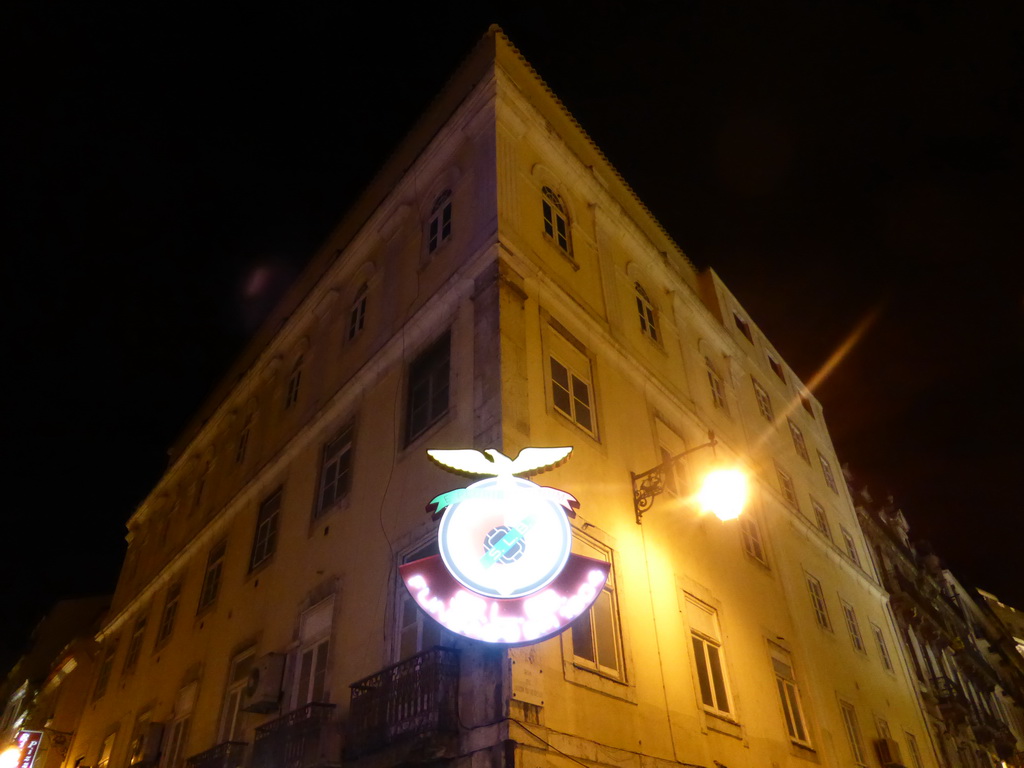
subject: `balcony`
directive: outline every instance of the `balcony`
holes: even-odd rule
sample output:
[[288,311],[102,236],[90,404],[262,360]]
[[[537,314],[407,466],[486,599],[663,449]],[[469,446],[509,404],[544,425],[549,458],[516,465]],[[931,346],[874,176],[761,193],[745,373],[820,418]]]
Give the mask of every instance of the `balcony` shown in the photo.
[[340,765],[341,757],[339,725],[332,718],[335,704],[310,703],[279,718],[256,728],[251,763],[252,768],[326,768]]
[[240,768],[244,765],[246,752],[248,746],[246,742],[227,741],[220,744],[210,749],[186,759],[186,768]]
[[355,758],[378,750],[387,745],[422,734],[437,733],[456,733],[458,729],[457,707],[459,666],[458,652],[452,649],[436,648],[394,665],[351,685],[351,703],[346,744],[346,757]]
[[932,678],[931,686],[943,717],[949,721],[960,723],[965,721],[970,710],[970,704],[958,683],[948,677],[943,676]]

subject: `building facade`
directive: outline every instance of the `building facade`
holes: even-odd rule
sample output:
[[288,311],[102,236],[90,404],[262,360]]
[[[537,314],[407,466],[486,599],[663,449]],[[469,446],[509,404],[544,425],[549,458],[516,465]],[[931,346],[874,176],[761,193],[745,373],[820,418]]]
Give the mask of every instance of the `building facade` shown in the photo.
[[876,502],[866,488],[856,488],[851,475],[847,473],[875,568],[889,594],[900,641],[911,664],[926,717],[943,765],[953,768],[987,768],[998,765],[1022,765],[1024,759],[1024,656],[1016,649],[1013,637],[990,607],[991,599],[973,595],[947,570],[942,569],[940,559],[926,542],[913,543],[909,535],[910,527],[902,511],[891,500]]
[[[938,763],[882,587],[874,573],[819,405],[713,271],[698,272],[501,31],[490,30],[318,253],[177,446],[166,474],[128,522],[129,547],[101,644],[99,671],[65,768],[393,765],[419,762],[482,766],[825,765],[936,767]],[[511,649],[454,637],[422,614],[397,577],[397,566],[436,551],[437,524],[424,508],[453,478],[425,457],[427,448],[496,448],[511,457],[530,446],[574,446],[571,459],[543,477],[581,501],[572,525],[574,552],[610,563],[610,578],[592,608],[557,638]],[[739,462],[755,480],[751,502],[739,520],[724,522],[699,513],[689,497],[701,475],[716,461]],[[644,475],[660,492],[639,522],[634,475]]]

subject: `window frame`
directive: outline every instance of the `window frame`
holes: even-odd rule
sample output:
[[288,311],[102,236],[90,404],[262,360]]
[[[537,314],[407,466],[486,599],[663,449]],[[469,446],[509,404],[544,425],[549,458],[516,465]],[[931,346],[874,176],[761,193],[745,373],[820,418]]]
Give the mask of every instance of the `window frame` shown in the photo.
[[765,567],[769,566],[763,534],[758,520],[750,509],[739,518],[740,523],[739,527],[744,551],[746,555]]
[[298,402],[301,384],[304,361],[304,354],[299,354],[294,363],[286,386],[285,409],[289,409]]
[[830,542],[833,542],[833,538],[827,512],[824,506],[813,497],[811,497],[812,510],[815,516],[815,525],[818,531],[822,533]]
[[[731,693],[718,610],[695,596],[685,592],[687,620],[689,627],[691,660],[693,665],[696,698],[705,713],[733,722],[737,721],[734,709],[734,698]],[[701,630],[697,624],[694,611],[702,611],[709,619],[707,625],[717,636]],[[708,653],[708,648],[714,649],[714,654]]]
[[760,415],[770,423],[774,422],[774,410],[771,401],[771,396],[761,383],[755,377],[751,376],[755,397]]
[[801,510],[800,509],[799,501],[793,480],[791,475],[783,469],[780,465],[776,463],[775,467],[781,495],[788,506],[797,511]]
[[163,609],[161,612],[155,644],[156,649],[162,647],[172,635],[176,619],[178,607],[180,601],[183,582],[179,579],[169,585],[165,597]]
[[145,610],[136,620],[133,626],[122,667],[121,672],[121,677],[123,678],[132,674],[135,670],[137,666],[143,643],[148,616]]
[[802,701],[790,654],[771,643],[771,661],[784,722],[790,742],[806,748],[813,748],[809,723]]
[[852,562],[859,567],[863,565],[856,545],[856,542],[851,532],[845,528],[845,526],[840,525],[841,533],[846,551],[847,555]]
[[223,539],[210,548],[200,592],[197,610],[197,615],[211,608],[216,603],[222,580],[223,567],[226,554],[227,539]]
[[565,207],[562,197],[548,186],[543,186],[541,191],[543,227],[545,237],[565,256],[571,260],[573,259],[573,246],[571,232],[571,219]]
[[805,438],[802,431],[792,418],[787,418],[791,436],[796,454],[810,466],[810,457]]
[[432,255],[450,240],[453,231],[452,224],[452,189],[446,189],[436,198],[428,218],[426,239],[428,257]]
[[854,606],[845,600],[840,598],[843,611],[849,635],[853,646],[856,651],[866,655],[867,651],[859,625]]
[[[345,504],[351,492],[353,473],[352,467],[355,439],[355,422],[348,422],[328,441],[321,447],[321,455],[312,520],[318,520],[331,511]],[[331,498],[325,501],[325,494],[328,484],[333,488]],[[343,462],[345,466],[341,470],[337,469]],[[337,450],[331,450],[337,445]]]
[[855,706],[851,702],[841,699],[839,701],[841,714],[854,762],[857,766],[866,766],[864,748]]
[[805,573],[805,575],[817,624],[821,628],[829,631],[833,631],[833,626],[831,622],[826,599],[820,580],[810,574]]
[[729,412],[724,380],[722,379],[709,356],[705,354],[704,359],[712,397],[712,402],[715,409],[721,410],[728,415]]
[[233,741],[246,741],[242,738],[244,729],[241,725],[244,714],[241,705],[252,665],[256,658],[255,645],[250,647],[234,655],[229,664],[218,727],[218,744]]
[[[592,378],[573,365],[563,362],[563,358],[553,352],[548,355],[548,387],[553,407],[555,411],[592,437],[597,438],[597,430]],[[556,380],[556,364],[565,374],[565,382]],[[560,404],[558,393],[564,393],[563,397],[568,400],[568,410]],[[585,410],[587,415],[586,422],[581,421],[580,413]],[[580,397],[580,392],[585,393],[585,399]],[[588,357],[587,361],[588,367],[590,362]]]
[[660,345],[661,341],[657,321],[657,313],[651,299],[639,281],[634,281],[634,297],[636,302],[641,334],[651,341]]
[[734,323],[736,327],[749,342],[753,345],[753,336],[749,321],[744,318],[737,312],[733,310]]
[[819,449],[817,452],[819,459],[819,461],[826,484],[835,494],[839,494],[838,486],[829,461]]
[[249,563],[249,569],[250,573],[270,561],[276,551],[280,517],[282,509],[283,484],[269,494],[261,501],[258,509]]
[[[616,681],[624,681],[625,675],[623,641],[615,581],[613,554],[601,548],[594,553],[602,556],[611,566],[608,577],[598,597],[584,613],[579,615],[570,625],[567,633],[569,650],[574,666]],[[609,649],[615,666],[606,665]],[[589,655],[579,654],[579,650],[589,651]],[[600,617],[595,611],[601,611]]]
[[363,330],[365,326],[365,321],[368,291],[368,286],[365,282],[356,293],[350,308],[346,336],[347,341],[353,341]]
[[93,689],[92,701],[95,702],[102,698],[106,693],[112,674],[119,638],[115,636],[110,638],[103,654],[97,673],[96,682]]
[[[408,446],[425,434],[435,425],[442,421],[452,408],[452,395],[451,334],[450,329],[445,331],[419,353],[406,368],[406,380],[405,445]],[[422,412],[425,407],[425,418],[414,423],[414,415]],[[444,406],[439,407],[437,394],[444,391]],[[418,402],[425,387],[426,391],[425,405],[421,406]]]
[[781,363],[775,356],[770,353],[766,353],[770,368],[775,375],[784,383],[786,383],[785,373]]

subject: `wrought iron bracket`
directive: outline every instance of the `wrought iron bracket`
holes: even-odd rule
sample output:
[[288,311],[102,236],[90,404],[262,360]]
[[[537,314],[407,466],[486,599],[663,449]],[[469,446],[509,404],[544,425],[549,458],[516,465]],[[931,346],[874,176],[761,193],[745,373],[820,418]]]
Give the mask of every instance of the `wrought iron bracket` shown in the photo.
[[714,448],[718,442],[713,430],[709,430],[707,442],[682,452],[670,458],[664,462],[642,473],[631,473],[636,523],[641,525],[643,514],[649,510],[653,504],[654,498],[665,490],[665,476],[675,463],[692,453],[707,448]]

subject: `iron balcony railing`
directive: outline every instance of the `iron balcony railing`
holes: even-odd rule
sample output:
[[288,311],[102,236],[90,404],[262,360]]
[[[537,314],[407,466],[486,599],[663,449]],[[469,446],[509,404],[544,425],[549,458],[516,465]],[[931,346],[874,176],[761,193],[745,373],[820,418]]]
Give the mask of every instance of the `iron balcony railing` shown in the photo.
[[340,733],[338,725],[333,719],[334,704],[310,703],[255,729],[251,768],[322,768],[341,765]]
[[391,743],[416,735],[435,732],[455,733],[458,728],[457,704],[459,668],[458,652],[452,649],[434,648],[383,670],[351,685],[351,702],[346,743],[346,757],[357,757],[377,750]]
[[240,768],[244,765],[246,751],[248,744],[244,742],[227,741],[217,745],[210,749],[187,758],[186,763],[186,768]]

